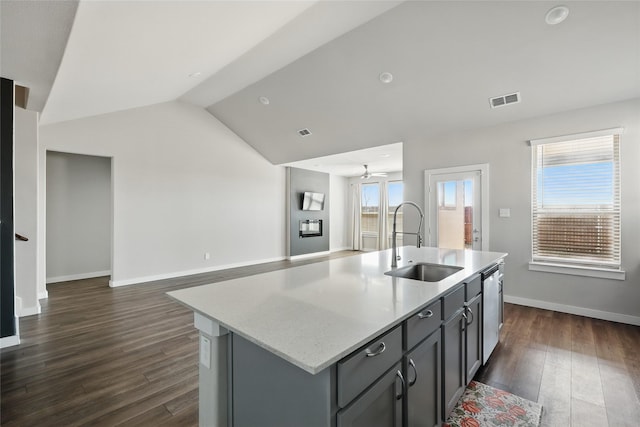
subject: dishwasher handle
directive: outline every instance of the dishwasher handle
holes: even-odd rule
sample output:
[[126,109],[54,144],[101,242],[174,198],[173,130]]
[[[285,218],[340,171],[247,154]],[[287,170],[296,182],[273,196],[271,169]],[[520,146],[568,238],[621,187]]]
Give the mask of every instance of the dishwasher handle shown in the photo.
[[499,265],[497,264],[493,265],[493,266],[482,272],[481,271],[482,281],[484,281],[490,277],[494,274],[499,271]]

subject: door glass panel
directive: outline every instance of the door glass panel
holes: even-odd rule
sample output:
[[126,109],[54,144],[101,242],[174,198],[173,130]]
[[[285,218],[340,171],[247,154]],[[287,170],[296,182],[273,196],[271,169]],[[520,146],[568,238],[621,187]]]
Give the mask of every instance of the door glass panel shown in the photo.
[[479,175],[464,173],[452,173],[433,177],[431,189],[436,191],[430,197],[432,201],[431,205],[433,210],[430,214],[432,221],[431,228],[433,236],[431,242],[438,247],[456,249],[481,249],[480,220],[479,216],[480,210],[480,200]]
[[456,249],[464,249],[465,231],[464,187],[464,181],[444,181],[438,183],[438,247]]

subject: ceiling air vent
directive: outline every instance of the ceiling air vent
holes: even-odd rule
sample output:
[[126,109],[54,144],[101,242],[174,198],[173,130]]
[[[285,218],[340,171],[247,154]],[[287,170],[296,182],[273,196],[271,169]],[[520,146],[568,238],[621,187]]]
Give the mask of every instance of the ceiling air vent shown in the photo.
[[495,108],[511,104],[520,102],[520,92],[515,93],[496,97],[489,99],[491,108]]
[[303,128],[305,129],[298,130],[298,134],[303,137],[305,137],[311,134],[310,130],[307,128]]

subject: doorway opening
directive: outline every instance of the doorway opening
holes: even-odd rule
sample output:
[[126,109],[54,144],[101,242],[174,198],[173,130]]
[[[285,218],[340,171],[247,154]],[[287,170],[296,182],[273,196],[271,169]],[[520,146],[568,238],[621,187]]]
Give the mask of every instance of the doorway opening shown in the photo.
[[47,151],[46,158],[46,284],[97,277],[110,276],[112,267],[112,158],[52,151]]

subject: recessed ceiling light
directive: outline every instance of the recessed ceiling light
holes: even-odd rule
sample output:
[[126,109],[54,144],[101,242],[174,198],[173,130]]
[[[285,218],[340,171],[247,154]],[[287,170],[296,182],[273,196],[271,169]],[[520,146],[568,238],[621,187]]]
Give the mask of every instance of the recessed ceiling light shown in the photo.
[[564,6],[556,6],[548,11],[545,16],[545,22],[549,25],[555,25],[560,23],[564,21],[568,17],[569,11],[568,7]]
[[196,72],[194,72],[190,74],[189,75],[190,78],[193,78],[201,76],[202,73],[198,71]]
[[380,157],[383,158],[389,158],[390,156],[390,154],[381,154]]
[[379,75],[379,80],[383,83],[387,84],[393,81],[393,75],[389,72],[384,72]]
[[258,99],[261,104],[265,105],[269,105],[270,101],[266,96],[260,96]]

